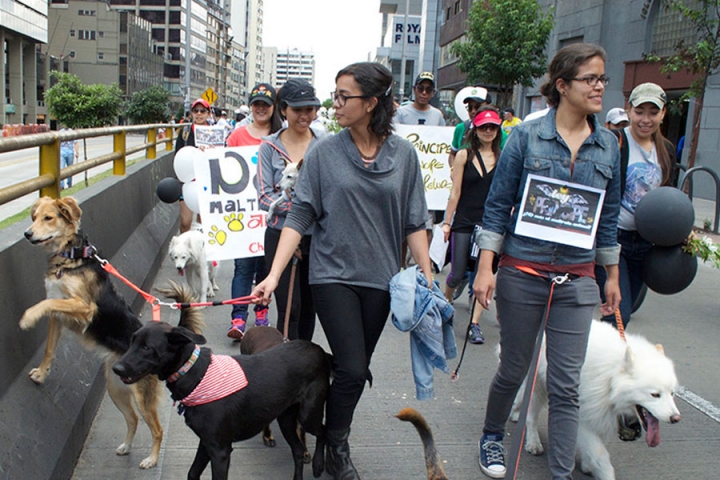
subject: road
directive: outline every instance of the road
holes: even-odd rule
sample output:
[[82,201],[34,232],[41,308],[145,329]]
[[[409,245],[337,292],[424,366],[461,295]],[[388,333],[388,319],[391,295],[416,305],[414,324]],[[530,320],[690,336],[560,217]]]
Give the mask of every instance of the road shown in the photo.
[[[39,147],[35,147],[12,152],[0,153],[0,188],[9,186],[29,179],[38,175],[39,167]],[[87,140],[87,158],[90,159],[105,155],[113,152],[113,136],[91,138]],[[31,205],[37,197],[37,193],[34,193],[0,206],[0,221],[21,211]],[[143,135],[135,134],[126,135],[127,148],[142,144],[145,140]],[[93,176],[112,168],[112,162],[89,170],[88,176]],[[73,177],[73,183],[76,184],[84,180],[84,175],[80,174]],[[130,155],[129,159],[144,158],[144,152],[140,152]],[[81,142],[80,147],[80,159],[85,158]]]

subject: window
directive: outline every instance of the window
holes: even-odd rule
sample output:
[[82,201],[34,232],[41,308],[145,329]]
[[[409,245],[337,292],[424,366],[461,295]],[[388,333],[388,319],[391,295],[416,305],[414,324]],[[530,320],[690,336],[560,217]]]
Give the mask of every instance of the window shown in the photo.
[[104,53],[102,52],[98,52],[97,56],[98,60],[104,60]]
[[75,58],[76,54],[76,52],[74,51],[70,51],[69,53],[69,57],[71,58]]
[[691,45],[697,41],[697,32],[693,27],[692,23],[685,17],[672,12],[668,9],[663,8],[659,8],[652,25],[652,52],[656,55],[661,57],[671,55],[676,52],[678,45]]
[[460,0],[457,0],[454,5],[454,14],[456,15],[460,13],[461,11]]
[[98,38],[104,38],[104,32],[102,31],[98,31]]
[[448,22],[451,16],[451,9],[452,8],[448,7],[446,13],[445,21]]
[[92,10],[79,10],[78,13],[81,16],[94,16],[96,15],[96,11]]
[[78,30],[78,39],[83,40],[95,40],[96,36],[96,32],[93,30]]
[[75,35],[75,30],[73,29],[72,28],[69,32],[70,37],[74,37]]

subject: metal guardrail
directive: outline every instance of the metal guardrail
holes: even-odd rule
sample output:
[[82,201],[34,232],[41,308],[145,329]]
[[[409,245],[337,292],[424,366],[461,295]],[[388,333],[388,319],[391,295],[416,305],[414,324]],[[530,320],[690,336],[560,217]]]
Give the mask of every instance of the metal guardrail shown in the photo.
[[[155,159],[157,155],[157,146],[164,143],[168,151],[173,149],[174,132],[183,126],[179,124],[151,124],[149,125],[121,126],[74,130],[59,132],[55,131],[43,133],[0,138],[0,153],[35,147],[39,147],[39,176],[0,189],[0,205],[37,191],[43,196],[54,198],[60,198],[60,184],[61,180],[106,163],[113,162],[113,175],[125,175],[127,156],[145,149],[147,159]],[[62,169],[60,167],[60,144],[65,141],[78,140],[113,135],[113,153],[85,160]],[[147,142],[130,148],[126,148],[126,134],[135,132],[147,133]],[[165,138],[157,139],[159,128],[168,133]]]
[[713,180],[715,184],[715,192],[716,196],[715,201],[715,210],[714,227],[712,231],[714,234],[718,234],[720,219],[720,178],[714,170],[705,166],[698,166],[685,170],[679,186],[681,190],[685,191],[685,187],[687,186],[687,192],[688,196],[692,201],[693,191],[693,185],[692,176],[696,173],[702,171],[707,172]]

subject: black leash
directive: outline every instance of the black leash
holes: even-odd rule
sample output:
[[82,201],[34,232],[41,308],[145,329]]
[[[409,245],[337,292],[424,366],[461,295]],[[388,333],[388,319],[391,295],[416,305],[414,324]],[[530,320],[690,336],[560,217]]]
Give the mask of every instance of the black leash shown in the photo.
[[458,364],[456,368],[451,375],[451,380],[456,382],[459,378],[459,370],[461,366],[465,353],[468,342],[468,337],[469,337],[472,325],[472,321],[476,304],[477,303],[474,294],[472,297],[472,304],[470,314],[470,318],[465,334],[465,338],[460,358]]

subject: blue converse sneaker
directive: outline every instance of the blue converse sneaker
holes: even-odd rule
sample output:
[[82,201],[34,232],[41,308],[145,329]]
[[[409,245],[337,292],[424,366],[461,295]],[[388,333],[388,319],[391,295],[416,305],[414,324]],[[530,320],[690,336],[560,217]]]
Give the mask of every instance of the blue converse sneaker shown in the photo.
[[246,324],[245,320],[242,317],[232,318],[232,322],[230,328],[228,329],[227,336],[233,340],[240,341],[244,335]]
[[491,478],[504,478],[506,474],[505,457],[505,450],[502,444],[503,434],[495,434],[485,433],[479,442],[479,464],[482,472],[487,476]]

